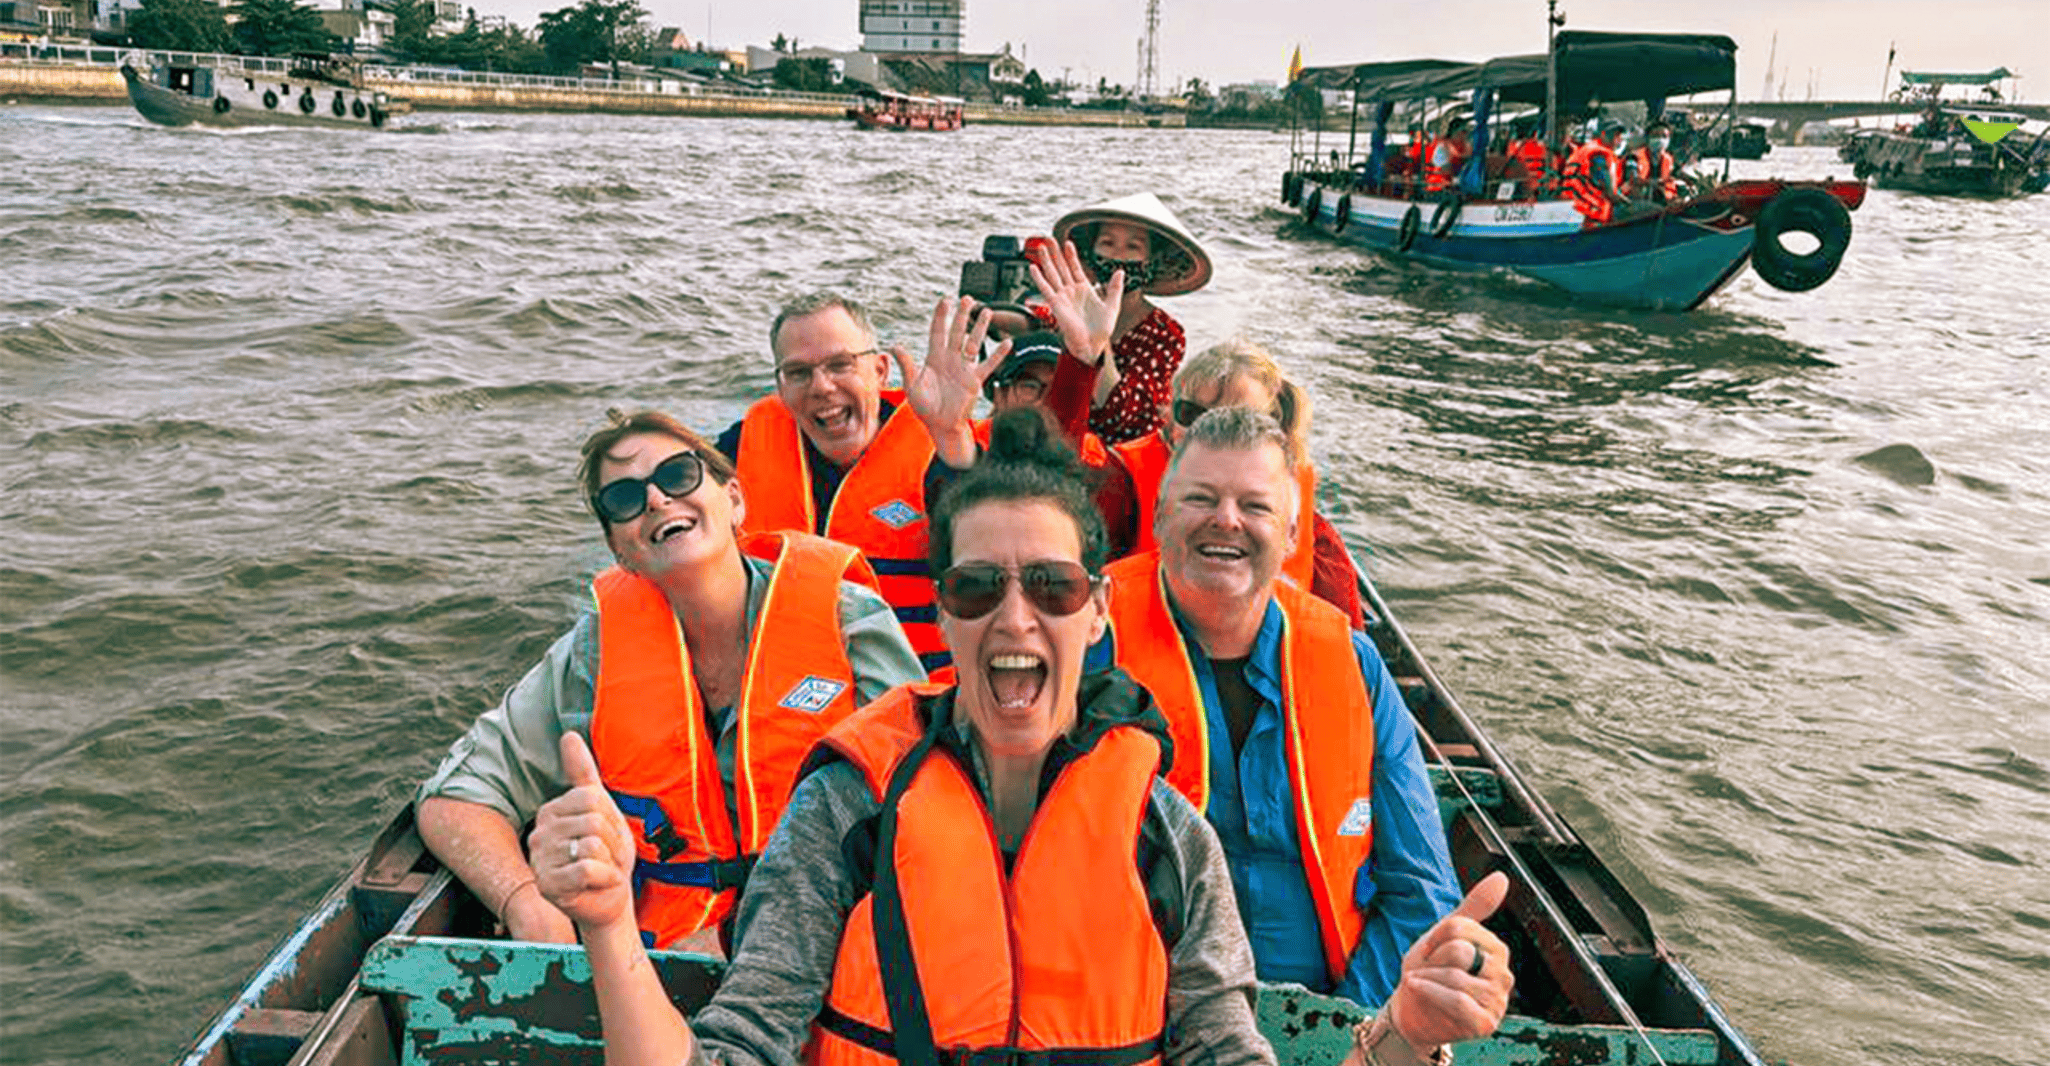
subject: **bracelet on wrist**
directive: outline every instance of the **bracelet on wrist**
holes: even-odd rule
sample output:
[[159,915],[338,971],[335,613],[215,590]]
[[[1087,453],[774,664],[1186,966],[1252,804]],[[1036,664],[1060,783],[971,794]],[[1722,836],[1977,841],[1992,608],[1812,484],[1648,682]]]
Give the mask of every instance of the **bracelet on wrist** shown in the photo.
[[1354,1040],[1366,1066],[1451,1066],[1453,1059],[1450,1047],[1442,1044],[1423,1049],[1414,1047],[1394,1026],[1386,1009],[1371,1019],[1362,1021],[1354,1026]]
[[494,911],[501,921],[505,920],[506,912],[514,898],[523,890],[529,887],[533,887],[538,891],[537,877],[529,876],[505,893]]

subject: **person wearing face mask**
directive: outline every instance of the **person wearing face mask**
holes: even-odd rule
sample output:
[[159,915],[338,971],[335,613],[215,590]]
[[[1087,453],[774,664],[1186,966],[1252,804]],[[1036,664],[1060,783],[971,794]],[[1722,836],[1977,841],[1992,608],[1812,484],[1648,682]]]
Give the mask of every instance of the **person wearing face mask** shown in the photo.
[[[1208,255],[1157,196],[1143,192],[1070,213],[1057,222],[1052,233],[1057,247],[1072,243],[1089,278],[1105,293],[1120,283],[1116,317],[1109,335],[1108,352],[1072,351],[1089,376],[1089,428],[1111,446],[1158,430],[1173,374],[1186,354],[1186,337],[1181,325],[1147,297],[1186,294],[1206,285],[1213,271]],[[1014,314],[998,314],[996,327],[1014,335],[1035,325]],[[1039,327],[1056,325],[1051,309],[1033,308]]]
[[1656,122],[1647,131],[1647,140],[1630,154],[1629,160],[1634,177],[1623,192],[1631,198],[1669,204],[1678,197],[1674,158],[1668,150],[1671,144],[1671,129],[1663,122]]
[[[1119,671],[1085,671],[1086,648],[1106,627],[1103,534],[1074,460],[1040,412],[1022,408],[997,417],[988,453],[934,505],[932,545],[943,631],[960,670],[957,683],[901,686],[839,724],[812,753],[738,911],[732,958],[711,1001],[687,1021],[674,1006],[633,930],[627,892],[631,837],[576,736],[562,743],[575,788],[543,808],[530,841],[546,898],[574,917],[586,948],[610,1066],[901,1066],[995,1062],[1103,1066],[1275,1066],[1275,1052],[1256,1027],[1254,966],[1216,833],[1159,772],[1181,754],[1147,691]],[[1335,1066],[1416,1066],[1447,1061],[1444,1044],[1490,1034],[1502,1020],[1513,985],[1507,946],[1481,924],[1502,902],[1509,881],[1495,872],[1408,952],[1396,992]]]
[[1405,952],[1459,902],[1458,884],[1411,718],[1371,639],[1348,626],[1340,611],[1278,578],[1301,517],[1293,440],[1272,417],[1248,406],[1214,408],[1193,422],[1176,446],[1155,524],[1159,548],[1109,566],[1111,633],[1092,661],[1108,658],[1147,688],[1168,720],[1175,758],[1165,777],[1204,814],[1222,841],[1261,980],[1298,983],[1375,1008],[1397,990]]
[[1620,131],[1620,126],[1606,123],[1598,117],[1590,117],[1585,123],[1574,126],[1570,135],[1573,145],[1562,168],[1561,190],[1572,199],[1590,226],[1605,224],[1613,218],[1616,205],[1627,202],[1620,192],[1620,168],[1616,154],[1608,140]]
[[591,583],[596,612],[584,615],[506,695],[500,705],[477,720],[417,794],[418,829],[431,851],[494,912],[514,939],[574,943],[570,919],[541,897],[518,834],[544,802],[569,787],[558,744],[566,733],[590,738],[606,786],[632,817],[636,858],[633,872],[636,926],[650,944],[712,950],[709,932],[726,917],[778,818],[805,751],[834,724],[893,686],[924,676],[867,563],[850,547],[802,533],[742,535],[747,502],[730,462],[695,433],[667,415],[646,411],[628,416],[617,413],[582,448],[581,486],[616,561]]

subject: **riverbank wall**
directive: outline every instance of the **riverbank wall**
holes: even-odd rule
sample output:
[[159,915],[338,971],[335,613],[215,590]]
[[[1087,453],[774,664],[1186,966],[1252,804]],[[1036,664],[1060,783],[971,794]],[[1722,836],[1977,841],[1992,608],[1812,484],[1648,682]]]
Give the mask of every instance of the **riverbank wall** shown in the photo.
[[[691,117],[742,117],[818,120],[844,120],[854,96],[767,91],[745,92],[688,91],[676,82],[658,84],[404,68],[366,67],[364,81],[370,87],[410,101],[414,110],[663,114]],[[115,49],[76,49],[82,56],[53,58],[0,55],[0,102],[115,102],[127,99]],[[1181,113],[1156,115],[1117,111],[1011,107],[969,103],[963,109],[968,124],[1040,126],[1180,127],[1186,123]],[[283,61],[243,59],[244,64],[266,70],[274,63],[282,73]]]

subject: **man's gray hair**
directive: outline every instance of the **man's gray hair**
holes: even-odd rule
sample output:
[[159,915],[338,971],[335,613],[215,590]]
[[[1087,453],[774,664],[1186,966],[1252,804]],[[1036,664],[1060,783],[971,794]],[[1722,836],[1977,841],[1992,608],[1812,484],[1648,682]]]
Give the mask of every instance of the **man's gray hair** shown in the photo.
[[1200,444],[1213,450],[1230,451],[1252,450],[1264,444],[1271,444],[1281,451],[1289,475],[1285,478],[1287,495],[1295,502],[1295,515],[1301,520],[1307,502],[1299,498],[1299,487],[1294,473],[1301,459],[1295,440],[1271,415],[1243,406],[1225,406],[1210,409],[1185,431],[1173,452],[1168,469],[1161,482],[1156,514],[1165,514],[1165,493],[1183,459],[1192,446]]
[[790,320],[809,316],[836,307],[843,309],[868,339],[871,348],[875,345],[876,333],[866,309],[854,299],[829,291],[822,291],[802,295],[786,303],[773,321],[770,331],[771,353],[779,359],[781,354],[778,344],[781,329]]

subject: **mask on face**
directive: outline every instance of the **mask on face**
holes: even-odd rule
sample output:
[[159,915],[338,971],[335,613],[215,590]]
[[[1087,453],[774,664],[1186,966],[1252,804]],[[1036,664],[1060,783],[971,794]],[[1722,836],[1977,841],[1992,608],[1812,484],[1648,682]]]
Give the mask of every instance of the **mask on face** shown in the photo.
[[1113,273],[1121,269],[1125,272],[1125,291],[1130,292],[1142,289],[1155,280],[1155,267],[1151,260],[1121,260],[1104,258],[1092,249],[1080,252],[1083,262],[1100,282],[1108,282]]
[[1667,151],[1670,141],[1664,138],[1655,138],[1650,141],[1650,146],[1653,152],[1660,153]]

